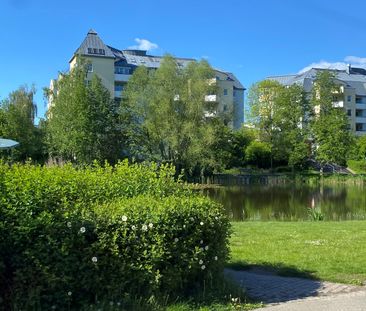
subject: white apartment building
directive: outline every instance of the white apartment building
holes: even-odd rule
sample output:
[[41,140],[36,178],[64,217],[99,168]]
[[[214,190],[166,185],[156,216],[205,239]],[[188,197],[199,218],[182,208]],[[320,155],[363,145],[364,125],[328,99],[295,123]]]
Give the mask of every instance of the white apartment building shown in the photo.
[[307,93],[310,93],[315,79],[318,72],[322,70],[328,70],[334,73],[336,78],[335,82],[339,85],[340,89],[339,93],[335,94],[333,105],[336,107],[343,108],[348,117],[349,121],[348,126],[349,130],[359,136],[362,135],[366,135],[366,70],[362,68],[354,68],[348,65],[347,69],[343,70],[324,69],[314,68],[299,74],[267,77],[267,79],[276,81],[284,85],[301,84]]
[[[147,51],[141,50],[132,50],[130,49],[122,50],[106,45],[94,30],[90,30],[78,49],[74,53],[69,62],[71,70],[77,62],[77,58],[81,56],[89,63],[87,79],[91,79],[93,75],[97,74],[101,79],[105,86],[115,98],[121,98],[122,93],[124,88],[134,71],[139,66],[145,66],[150,69],[155,69],[159,67],[162,61],[162,57],[147,54]],[[218,112],[228,112],[232,113],[232,118],[228,125],[235,129],[239,129],[244,121],[244,93],[245,89],[238,79],[232,73],[214,69],[218,88],[218,94],[205,96],[207,101],[217,102],[217,106]],[[195,59],[175,57],[177,65],[185,67],[189,62],[195,61]],[[51,88],[53,90],[54,80],[51,80]]]

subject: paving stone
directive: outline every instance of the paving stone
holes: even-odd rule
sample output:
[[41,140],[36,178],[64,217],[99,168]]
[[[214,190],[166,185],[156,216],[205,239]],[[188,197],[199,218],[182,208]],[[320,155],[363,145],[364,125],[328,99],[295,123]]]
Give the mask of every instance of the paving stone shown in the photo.
[[225,272],[227,276],[238,282],[241,286],[247,290],[248,296],[266,303],[274,303],[302,299],[308,297],[323,297],[356,292],[366,292],[365,286],[359,286],[340,284],[328,282],[322,282],[314,280],[291,277],[283,277],[271,274],[265,274],[256,272],[244,271],[236,271],[228,269]]

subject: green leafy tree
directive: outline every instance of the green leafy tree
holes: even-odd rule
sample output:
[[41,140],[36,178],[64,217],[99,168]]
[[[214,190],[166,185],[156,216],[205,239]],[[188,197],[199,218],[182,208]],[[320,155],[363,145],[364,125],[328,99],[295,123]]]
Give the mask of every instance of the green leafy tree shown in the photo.
[[48,90],[48,97],[52,99],[52,103],[48,112],[47,139],[51,156],[73,161],[80,163],[90,163],[94,160],[103,161],[114,163],[117,159],[121,157],[123,136],[121,130],[121,125],[119,111],[119,103],[112,99],[110,93],[103,85],[100,78],[95,74],[91,81],[86,81],[86,72],[82,62],[68,74],[64,74],[57,82],[54,91]]
[[[35,92],[35,88],[33,87],[29,88],[24,85],[17,90],[10,93],[8,97],[0,103],[0,136],[18,141],[21,144],[10,153],[13,160],[23,161],[29,158],[36,160],[42,161],[44,154],[43,142],[42,137],[43,137],[42,128],[36,127],[34,123],[36,115],[37,109],[36,105],[33,100]],[[7,152],[2,152],[3,156]]]
[[206,61],[192,62],[185,67],[180,66],[172,56],[165,56],[159,68],[155,71],[149,71],[143,67],[138,68],[129,81],[125,90],[123,101],[127,102],[126,106],[133,107],[138,116],[140,129],[136,138],[142,141],[141,145],[145,145],[144,151],[148,158],[172,163],[179,169],[186,169],[192,173],[198,170],[204,170],[212,165],[213,159],[210,146],[215,145],[219,117],[215,116],[217,104],[206,101],[205,96],[214,92],[216,88],[215,84],[210,82],[214,77],[214,72]]
[[357,155],[360,160],[366,160],[366,136],[362,136],[358,138],[357,143]]
[[294,85],[280,89],[280,94],[277,98],[277,106],[274,123],[279,130],[277,133],[279,144],[274,149],[275,154],[281,154],[291,168],[300,167],[304,164],[305,160],[309,158],[310,154],[309,132],[308,123],[305,119],[306,119],[310,112],[310,106],[303,88],[302,86],[294,84]]
[[257,141],[252,141],[246,149],[245,154],[245,158],[248,164],[255,165],[260,168],[269,168],[271,164],[271,147],[268,143]]
[[320,71],[317,76],[314,82],[311,99],[311,103],[314,111],[311,126],[311,130],[315,146],[315,157],[321,164],[334,163],[341,165],[345,165],[349,151],[354,143],[354,138],[348,129],[348,120],[343,108],[338,108],[335,103],[341,98],[340,86],[335,83],[335,76],[329,71]]
[[266,143],[270,146],[271,152],[271,167],[273,167],[273,161],[280,163],[287,163],[293,167],[300,165],[309,154],[307,141],[308,135],[306,124],[304,120],[309,113],[309,105],[304,91],[302,87],[298,85],[294,85],[286,87],[275,81],[268,80],[264,80],[253,85],[249,92],[248,100],[250,111],[248,116],[250,121],[259,132],[259,137],[261,141]]

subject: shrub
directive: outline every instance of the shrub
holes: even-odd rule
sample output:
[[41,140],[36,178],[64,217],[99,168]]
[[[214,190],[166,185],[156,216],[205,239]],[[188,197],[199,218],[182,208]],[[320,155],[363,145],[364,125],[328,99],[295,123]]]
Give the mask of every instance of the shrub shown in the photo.
[[258,166],[260,168],[266,168],[270,167],[271,149],[270,145],[268,143],[257,141],[252,141],[246,149],[245,154],[245,160],[250,164]]
[[189,288],[200,285],[221,272],[228,253],[227,243],[229,223],[220,206],[204,198],[199,197],[184,189],[181,183],[174,181],[174,169],[162,166],[160,170],[155,166],[128,165],[125,161],[113,168],[96,166],[78,170],[70,166],[46,168],[28,165],[0,166],[1,215],[0,213],[0,310],[2,305],[7,309],[51,309],[53,305],[58,309],[75,309],[105,299],[127,301],[134,297],[155,298],[187,294]]

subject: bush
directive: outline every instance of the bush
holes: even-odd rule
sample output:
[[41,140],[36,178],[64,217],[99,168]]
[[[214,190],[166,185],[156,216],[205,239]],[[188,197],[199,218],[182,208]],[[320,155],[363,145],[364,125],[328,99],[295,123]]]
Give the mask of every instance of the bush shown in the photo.
[[270,164],[271,158],[271,149],[270,145],[264,142],[256,141],[252,141],[246,149],[245,154],[245,159],[248,163],[249,164],[255,165],[260,168],[268,168],[272,165]]
[[17,165],[10,167],[0,164],[0,190],[1,194],[0,209],[0,309],[50,309],[54,306],[58,309],[78,309],[101,300],[129,302],[135,298],[158,299],[164,296],[181,296],[220,273],[228,254],[228,235],[229,223],[220,206],[204,198],[199,197],[184,189],[182,184],[174,181],[174,169],[165,166],[159,170],[156,166],[130,165],[125,162],[113,167],[102,168],[98,166],[78,170],[70,166],[49,168],[27,165]]

